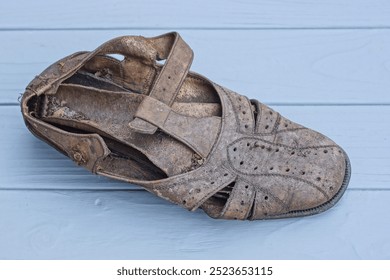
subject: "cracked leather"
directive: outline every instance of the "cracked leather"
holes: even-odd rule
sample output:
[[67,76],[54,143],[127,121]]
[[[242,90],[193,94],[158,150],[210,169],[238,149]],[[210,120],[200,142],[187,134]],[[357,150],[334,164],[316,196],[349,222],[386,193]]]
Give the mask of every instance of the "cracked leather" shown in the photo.
[[[79,52],[64,58],[49,67],[28,85],[21,101],[22,112],[26,124],[32,133],[92,172],[139,185],[158,196],[191,210],[202,208],[210,217],[229,219],[267,219],[311,215],[328,209],[339,200],[348,184],[350,173],[349,161],[345,152],[326,136],[288,120],[272,109],[256,100],[251,100],[219,85],[198,74],[189,71],[193,56],[193,52],[177,33],[169,33],[156,37],[126,36],[112,39],[92,52]],[[116,59],[110,54],[121,54],[124,60]]]

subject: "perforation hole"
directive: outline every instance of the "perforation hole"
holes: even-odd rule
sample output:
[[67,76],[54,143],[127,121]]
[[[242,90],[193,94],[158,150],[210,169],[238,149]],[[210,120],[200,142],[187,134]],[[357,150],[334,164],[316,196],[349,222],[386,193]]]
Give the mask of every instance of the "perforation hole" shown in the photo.
[[257,170],[258,169],[257,165],[255,168],[254,166],[254,170]]
[[235,147],[234,146],[233,151],[237,151],[237,148]]
[[328,154],[328,150],[327,150],[322,151],[326,154],[327,152]]
[[250,145],[250,143],[247,143],[248,148]]
[[244,111],[241,113],[245,115],[246,113],[246,111]]
[[210,184],[212,185],[216,183],[214,182],[213,180]]
[[228,176],[228,173],[225,173],[224,175],[225,177]]
[[266,124],[265,129],[268,129],[269,127],[269,125],[267,125]]
[[268,200],[268,196],[265,196],[264,199],[267,200]]
[[288,168],[284,171],[289,172],[291,170]]
[[240,165],[243,165],[245,163],[242,161],[241,160]]
[[292,150],[291,155],[294,155],[296,153],[293,151]]
[[274,168],[275,167],[270,167],[270,170],[273,170]]
[[247,185],[246,184],[245,189],[248,189],[250,187]]

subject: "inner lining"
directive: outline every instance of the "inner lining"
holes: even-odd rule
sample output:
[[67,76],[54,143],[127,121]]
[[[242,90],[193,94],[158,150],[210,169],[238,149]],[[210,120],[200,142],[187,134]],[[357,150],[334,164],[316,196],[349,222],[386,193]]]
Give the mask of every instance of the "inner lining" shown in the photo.
[[[90,61],[82,68],[62,83],[54,95],[41,95],[30,100],[28,104],[31,114],[64,130],[74,133],[97,133],[103,138],[111,152],[112,169],[126,177],[141,180],[156,180],[190,171],[200,166],[199,156],[190,148],[159,130],[154,135],[146,135],[133,132],[128,128],[128,124],[133,118],[139,104],[150,89],[162,66],[156,66],[145,65],[138,61],[127,58],[121,61],[105,56],[97,56]],[[197,117],[221,116],[221,108],[219,98],[213,87],[199,77],[189,74],[171,108],[181,114]],[[149,73],[140,77],[140,73]]]

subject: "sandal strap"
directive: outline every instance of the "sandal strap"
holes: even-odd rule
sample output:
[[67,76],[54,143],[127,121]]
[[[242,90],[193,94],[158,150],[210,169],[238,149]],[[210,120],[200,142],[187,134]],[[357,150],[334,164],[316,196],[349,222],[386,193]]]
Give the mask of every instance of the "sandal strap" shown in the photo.
[[255,196],[256,191],[254,186],[250,183],[238,180],[235,184],[224,207],[220,216],[220,218],[229,219],[236,219],[243,220],[247,219],[249,215],[254,202]]
[[[170,107],[177,95],[182,85],[191,65],[193,58],[193,52],[189,46],[183,40],[177,32],[164,34],[161,38],[158,37],[149,39],[155,45],[155,49],[159,49],[164,50],[162,54],[158,56],[166,61],[161,71],[157,77],[150,91],[149,96],[165,104]],[[128,124],[136,132],[147,134],[154,134],[158,127],[152,123],[148,117],[150,113],[143,112],[145,106],[141,105],[135,115],[142,116],[144,118],[137,117]],[[158,39],[172,35],[174,38],[171,44],[167,44]],[[165,121],[167,116],[161,121]]]
[[[160,101],[149,96],[145,96],[145,97],[139,106],[134,119],[147,120],[147,123],[157,127],[168,134],[184,143],[191,148],[198,154],[204,158],[208,156],[213,146],[218,134],[221,121],[221,118],[213,116],[200,118],[192,117],[180,114],[173,111],[171,107]],[[192,127],[195,131],[188,133],[188,127]],[[196,128],[202,128],[200,129],[194,129]]]
[[[103,55],[111,53],[118,53],[127,56],[140,58],[143,63],[147,64],[154,65],[156,59],[161,60],[166,59],[166,62],[157,76],[150,90],[149,95],[145,97],[138,107],[132,120],[128,124],[132,132],[152,135],[159,129],[163,131],[187,145],[199,155],[204,158],[208,156],[212,148],[218,133],[221,121],[220,117],[210,117],[198,118],[186,116],[173,111],[171,107],[189,71],[193,58],[193,52],[176,31],[158,37],[148,38],[137,36],[126,36],[116,38],[102,45],[95,53],[95,55]],[[187,127],[202,127],[203,129],[194,133],[188,133]]]

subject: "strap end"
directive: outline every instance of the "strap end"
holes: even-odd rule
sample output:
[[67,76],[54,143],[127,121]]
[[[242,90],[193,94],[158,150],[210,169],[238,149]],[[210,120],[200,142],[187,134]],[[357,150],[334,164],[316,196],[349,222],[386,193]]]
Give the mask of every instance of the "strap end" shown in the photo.
[[152,135],[153,134],[157,131],[157,127],[150,123],[139,118],[135,118],[129,123],[129,127],[137,133],[148,134]]

